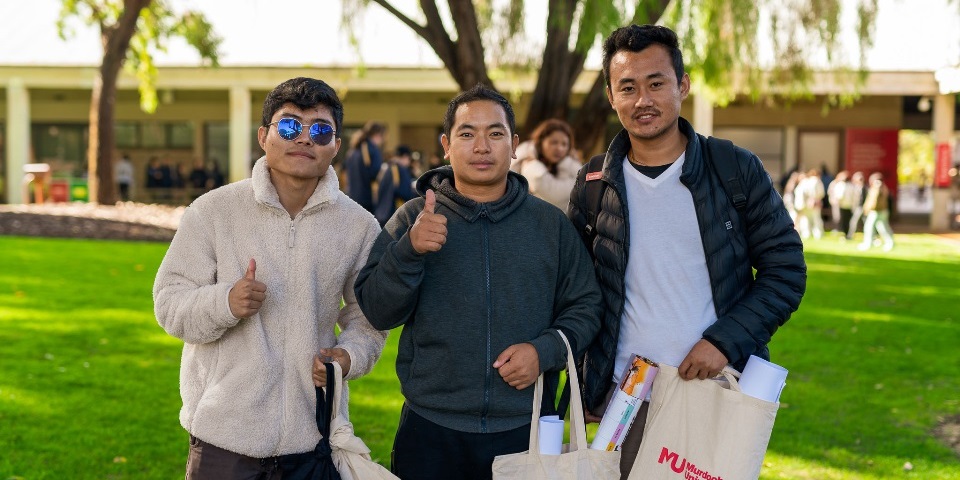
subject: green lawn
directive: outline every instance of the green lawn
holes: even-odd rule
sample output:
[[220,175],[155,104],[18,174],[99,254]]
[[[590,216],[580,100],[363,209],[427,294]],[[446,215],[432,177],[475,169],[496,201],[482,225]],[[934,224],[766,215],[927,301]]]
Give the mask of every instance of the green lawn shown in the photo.
[[[0,479],[182,479],[188,438],[176,419],[180,405],[178,392],[179,341],[167,336],[152,317],[151,281],[167,246],[162,244],[0,237]],[[960,414],[960,245],[927,235],[899,235],[895,251],[863,253],[833,237],[807,244],[809,271],[808,291],[800,311],[773,339],[773,360],[790,370],[762,479],[960,479],[959,457],[930,434],[940,419]],[[373,450],[374,457],[387,464],[401,402],[393,367],[397,335],[392,333],[382,359],[372,374],[351,384],[351,413],[358,434]]]

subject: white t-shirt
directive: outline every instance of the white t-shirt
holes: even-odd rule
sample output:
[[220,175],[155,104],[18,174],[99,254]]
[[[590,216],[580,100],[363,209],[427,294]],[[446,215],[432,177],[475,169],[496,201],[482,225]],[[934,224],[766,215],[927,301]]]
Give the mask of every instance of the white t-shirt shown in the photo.
[[679,180],[685,158],[685,153],[657,178],[651,178],[637,171],[625,157],[623,163],[629,215],[630,241],[625,280],[626,299],[619,335],[614,373],[616,383],[620,380],[625,367],[635,354],[672,366],[678,366],[702,335],[703,331],[717,320],[708,270],[692,194]]

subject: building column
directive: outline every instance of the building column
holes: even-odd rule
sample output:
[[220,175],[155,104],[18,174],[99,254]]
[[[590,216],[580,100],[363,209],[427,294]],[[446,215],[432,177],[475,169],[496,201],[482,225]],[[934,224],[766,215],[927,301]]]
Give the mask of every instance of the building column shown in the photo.
[[6,203],[11,204],[18,204],[23,202],[23,188],[22,181],[24,174],[24,166],[30,159],[30,103],[29,92],[20,78],[11,78],[7,86],[6,141],[6,170],[5,174],[6,192]]
[[714,114],[714,107],[711,99],[706,94],[696,94],[693,99],[693,116],[692,123],[695,131],[700,134],[705,136],[709,136],[713,135],[714,125],[713,126]]
[[799,128],[795,125],[787,125],[784,130],[783,163],[783,174],[785,175],[798,166],[799,146]]
[[[933,114],[934,139],[936,145],[945,144],[949,146],[949,152],[953,152],[954,143],[955,115],[954,107],[955,103],[955,94],[939,95],[935,98]],[[949,188],[941,188],[933,187],[932,192],[932,208],[930,218],[930,231],[945,231],[950,228],[949,207],[951,201]]]
[[229,174],[228,181],[233,182],[249,178],[251,170],[250,159],[250,147],[252,140],[250,131],[251,123],[251,92],[246,86],[233,86],[230,90],[229,98],[230,102],[229,123]]

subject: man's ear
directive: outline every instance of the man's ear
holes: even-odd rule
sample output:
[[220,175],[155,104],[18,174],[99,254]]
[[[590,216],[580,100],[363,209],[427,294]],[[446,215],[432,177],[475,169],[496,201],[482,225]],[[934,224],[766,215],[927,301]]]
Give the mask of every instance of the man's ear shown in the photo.
[[684,73],[681,79],[679,87],[680,87],[681,99],[684,100],[686,99],[689,93],[690,89],[690,79],[688,74]]
[[268,132],[269,127],[262,126],[258,128],[257,136],[259,144],[262,150],[266,151],[266,139]]
[[442,147],[444,151],[444,158],[449,160],[450,141],[446,134],[441,134],[440,138],[440,142]]
[[605,94],[609,104],[613,107],[614,107],[612,96],[612,90],[610,86],[608,85],[605,89]]
[[518,134],[514,134],[513,136],[512,147],[512,151],[511,158],[515,159],[518,158],[516,152],[518,148],[520,142],[520,138]]

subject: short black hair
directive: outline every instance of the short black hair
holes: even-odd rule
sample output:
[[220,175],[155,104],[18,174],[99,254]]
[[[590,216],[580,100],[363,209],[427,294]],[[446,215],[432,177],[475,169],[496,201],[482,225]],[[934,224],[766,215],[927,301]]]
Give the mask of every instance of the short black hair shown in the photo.
[[669,51],[676,76],[679,84],[684,74],[684,62],[677,35],[674,31],[666,27],[655,25],[647,24],[643,25],[631,25],[619,28],[609,35],[604,42],[603,48],[602,67],[607,87],[611,88],[610,69],[611,58],[619,51],[626,50],[634,52],[639,52],[654,44],[661,45]]
[[262,114],[262,126],[269,125],[274,114],[286,103],[291,103],[302,109],[307,109],[319,105],[323,105],[329,108],[333,116],[336,130],[335,135],[340,138],[343,116],[343,106],[334,89],[321,80],[304,77],[297,77],[281,83],[268,94],[264,102]]
[[511,136],[516,133],[515,115],[512,107],[506,98],[502,96],[499,92],[482,84],[478,84],[471,89],[458,94],[449,104],[444,117],[443,128],[443,133],[449,137],[451,133],[455,119],[455,115],[457,110],[461,105],[476,101],[486,100],[494,102],[500,105],[505,112]]

